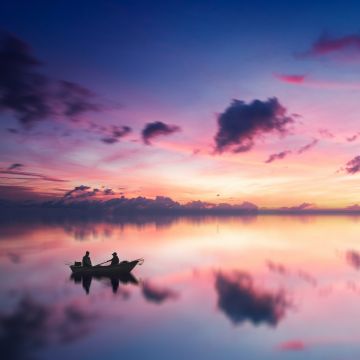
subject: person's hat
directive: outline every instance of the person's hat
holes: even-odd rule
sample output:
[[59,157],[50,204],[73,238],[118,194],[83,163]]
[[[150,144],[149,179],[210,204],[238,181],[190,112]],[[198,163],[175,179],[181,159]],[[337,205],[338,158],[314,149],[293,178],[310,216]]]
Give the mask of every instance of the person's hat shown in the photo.
[[117,255],[117,253],[115,252],[111,255]]

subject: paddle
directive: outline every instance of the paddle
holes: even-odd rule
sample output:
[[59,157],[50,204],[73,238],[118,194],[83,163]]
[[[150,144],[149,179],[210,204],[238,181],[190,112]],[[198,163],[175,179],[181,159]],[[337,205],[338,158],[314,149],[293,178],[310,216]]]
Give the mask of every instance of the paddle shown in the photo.
[[109,262],[112,260],[108,260],[106,261],[96,265],[93,265],[96,267]]

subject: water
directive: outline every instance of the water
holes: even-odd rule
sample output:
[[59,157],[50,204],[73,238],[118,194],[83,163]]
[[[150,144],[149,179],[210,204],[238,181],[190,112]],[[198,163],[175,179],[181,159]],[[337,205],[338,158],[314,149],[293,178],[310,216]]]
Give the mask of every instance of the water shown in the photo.
[[[4,223],[0,225],[0,305],[0,349],[4,359],[117,359],[123,357],[130,359],[152,358],[169,359],[352,359],[360,357],[360,286],[359,277],[360,261],[359,218],[340,216],[287,217],[283,216],[260,216],[252,217],[127,219],[109,222],[81,221],[40,221]],[[145,258],[144,264],[135,268],[131,279],[92,279],[91,283],[77,282],[70,278],[70,270],[64,263],[80,260],[86,250],[90,251],[93,263],[99,263],[110,258],[113,251],[117,251],[121,259]]]

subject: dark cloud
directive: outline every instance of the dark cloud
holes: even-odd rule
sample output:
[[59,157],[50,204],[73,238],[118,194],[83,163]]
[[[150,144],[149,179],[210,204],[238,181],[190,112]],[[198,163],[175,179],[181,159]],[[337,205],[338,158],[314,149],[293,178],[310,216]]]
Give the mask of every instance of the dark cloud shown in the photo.
[[66,192],[63,197],[64,200],[72,200],[76,199],[77,200],[97,195],[100,191],[99,189],[95,188],[91,190],[91,187],[85,185],[75,186],[72,190]]
[[18,134],[19,132],[19,130],[13,128],[9,128],[6,130],[10,133],[14,134]]
[[25,42],[18,38],[7,33],[2,33],[0,36],[0,111],[9,111],[27,128],[39,121],[51,119],[55,116],[61,116],[68,119],[73,119],[77,116],[90,111],[99,111],[100,107],[95,101],[95,95],[87,89],[77,84],[66,81],[55,81],[44,75],[39,72],[42,64],[37,58],[33,56],[30,48]]
[[104,143],[109,144],[113,144],[117,142],[123,137],[124,137],[130,133],[131,132],[131,128],[128,126],[120,126],[122,127],[116,126],[112,126],[112,127],[107,135],[101,139]]
[[76,118],[79,115],[86,112],[96,111],[100,111],[100,106],[94,102],[95,94],[88,89],[81,86],[75,83],[67,81],[60,81],[58,87],[57,100],[61,103],[62,107],[62,112],[65,117],[72,119]]
[[170,299],[177,299],[179,295],[179,294],[171,289],[163,287],[160,287],[156,285],[152,284],[148,281],[145,281],[142,286],[142,292],[144,296],[147,301],[152,302],[159,304],[160,304]]
[[276,160],[283,159],[288,155],[292,153],[291,152],[290,150],[285,150],[287,151],[278,152],[280,153],[271,154],[267,160],[266,159],[265,163],[270,163]]
[[145,144],[149,145],[152,143],[149,141],[156,137],[163,135],[169,135],[174,133],[180,131],[180,127],[163,123],[164,122],[156,121],[158,122],[147,123],[142,131],[142,138]]
[[[11,175],[10,179],[11,178],[15,178],[20,176],[22,178],[29,180],[41,180],[53,182],[67,182],[67,180],[57,178],[37,173],[21,171],[17,170],[23,166],[16,166],[16,167],[12,169],[8,169],[0,170],[0,174],[7,175]],[[20,165],[22,164],[18,164],[16,165]]]
[[19,169],[23,167],[24,167],[24,165],[20,163],[14,163],[10,165],[7,169],[8,170],[12,170]]
[[255,288],[252,277],[249,274],[237,272],[239,273],[228,274],[218,273],[216,275],[215,287],[218,294],[218,307],[230,320],[233,324],[239,324],[248,321],[257,326],[263,323],[272,326],[276,326],[280,320],[284,317],[287,309],[289,308],[290,304],[284,292],[280,290],[276,292],[271,292]]
[[32,55],[29,47],[26,43],[12,35],[6,34],[1,34],[0,45],[0,110],[5,110],[12,111],[21,123],[25,125],[41,120],[45,119],[52,114],[52,109],[49,103],[48,92],[48,79],[44,76],[38,73],[37,70],[42,63]]
[[307,52],[300,54],[300,56],[323,56],[335,54],[340,54],[353,56],[355,55],[359,56],[360,52],[360,34],[351,34],[346,36],[338,37],[332,37],[329,35],[322,35],[311,47]]
[[19,254],[12,251],[10,251],[6,253],[6,255],[10,260],[11,262],[15,264],[19,264],[20,263],[22,259],[20,255]]
[[313,139],[313,141],[299,148],[297,152],[299,154],[301,154],[309,150],[315,146],[316,146],[319,141],[318,139]]
[[103,194],[107,196],[110,195],[115,195],[115,193],[112,189],[108,188],[103,190]]
[[286,115],[286,110],[279,102],[276,97],[267,99],[267,101],[255,100],[248,104],[243,101],[235,99],[225,111],[218,116],[218,130],[215,136],[216,152],[221,153],[226,150],[230,150],[236,153],[248,151],[254,146],[256,138],[264,134],[276,132],[282,135],[287,134],[288,130],[287,126],[294,122],[293,118]]
[[353,158],[353,159],[346,163],[345,167],[343,170],[349,174],[354,174],[358,172],[359,172],[360,168],[360,156],[357,156]]
[[0,314],[0,352],[3,358],[8,359],[21,360],[34,360],[38,352],[53,343],[66,343],[75,341],[80,338],[86,336],[91,330],[96,317],[86,312],[75,304],[71,304],[58,308],[42,304],[30,298],[25,296],[20,301],[16,309],[10,314]]
[[360,269],[360,253],[354,250],[350,250],[346,252],[346,259],[349,264],[356,269]]

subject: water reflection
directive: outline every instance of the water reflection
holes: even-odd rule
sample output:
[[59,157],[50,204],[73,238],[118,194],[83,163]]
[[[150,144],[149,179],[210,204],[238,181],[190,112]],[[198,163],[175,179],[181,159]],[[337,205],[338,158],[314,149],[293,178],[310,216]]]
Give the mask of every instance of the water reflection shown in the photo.
[[129,284],[138,285],[139,283],[137,279],[130,273],[119,274],[107,275],[98,275],[80,274],[76,274],[72,273],[70,279],[76,284],[81,284],[86,293],[89,294],[92,281],[94,279],[103,283],[111,287],[114,294],[116,294],[118,290],[120,284]]
[[[296,350],[298,359],[349,359],[360,358],[360,346],[356,335],[360,330],[356,320],[360,312],[359,300],[360,288],[360,246],[358,240],[358,222],[346,217],[314,217],[307,220],[295,217],[258,216],[250,220],[236,217],[145,219],[114,221],[77,220],[41,221],[0,224],[0,354],[7,359],[48,359],[57,360],[82,358],[91,360],[100,358],[115,359],[120,355],[133,359],[146,357],[178,360],[186,358],[207,359],[292,359]],[[147,259],[143,266],[134,268],[132,275],[106,276],[72,276],[66,263],[82,257],[85,250],[91,251],[93,263],[102,263],[115,248],[118,252],[121,260],[143,257]]]

